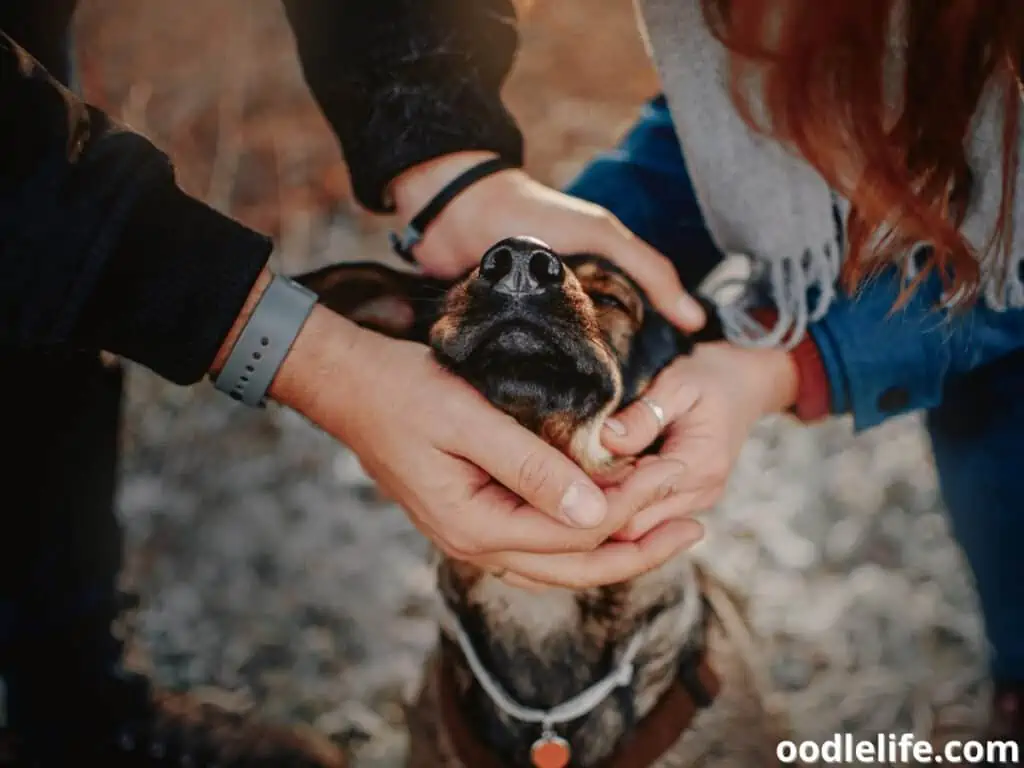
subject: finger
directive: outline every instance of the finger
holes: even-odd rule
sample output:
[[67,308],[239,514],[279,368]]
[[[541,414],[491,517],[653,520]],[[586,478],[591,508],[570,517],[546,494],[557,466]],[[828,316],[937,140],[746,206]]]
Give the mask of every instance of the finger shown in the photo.
[[605,537],[599,529],[583,530],[573,527],[569,527],[523,502],[514,494],[499,484],[492,482],[476,490],[468,500],[461,500],[448,511],[443,525],[439,519],[434,525],[434,529],[441,529],[450,554],[466,559],[479,556],[512,551],[540,554],[550,554],[592,551]]
[[582,589],[624,582],[659,566],[681,551],[691,546],[703,537],[703,528],[697,521],[688,519],[668,522],[635,542],[608,542],[592,552],[560,555],[536,555],[510,552],[505,559],[510,570],[532,581],[572,589]]
[[705,325],[706,317],[703,307],[683,288],[676,270],[669,259],[651,247],[616,220],[615,227],[618,232],[616,247],[609,247],[607,255],[627,271],[638,283],[659,313],[685,331],[697,332]]
[[555,519],[577,528],[593,528],[601,524],[607,513],[606,497],[579,465],[496,409],[481,400],[478,408],[460,415],[465,421],[457,431],[457,437],[447,449],[479,467],[533,507]]
[[536,593],[544,592],[550,589],[555,585],[544,584],[540,582],[521,576],[513,572],[509,572],[501,578],[508,585]]
[[602,433],[602,443],[613,453],[619,455],[635,455],[649,446],[670,423],[686,415],[697,405],[700,395],[698,387],[685,384],[685,368],[678,361],[661,372],[640,399],[636,400],[605,423]]
[[686,519],[690,516],[689,505],[698,494],[685,494],[653,504],[644,508],[627,522],[625,526],[612,535],[612,539],[622,541],[636,541],[660,525],[672,520]]
[[683,493],[644,508],[630,519],[622,528],[611,536],[612,539],[622,541],[635,541],[646,535],[659,526],[671,520],[686,519],[695,514],[711,508],[717,499],[717,493],[707,489],[688,493]]
[[708,510],[716,504],[724,491],[728,475],[727,462],[716,460],[717,452],[710,446],[704,448],[680,430],[670,430],[660,455],[647,457],[638,463],[637,470],[620,486],[609,493],[613,511],[609,518],[616,519],[620,517],[619,507],[634,511],[611,538],[632,540],[669,519],[684,517]]
[[568,228],[561,236],[553,233],[548,236],[553,247],[563,250],[586,250],[603,254],[623,268],[637,282],[660,313],[683,330],[694,332],[700,330],[706,322],[705,310],[682,286],[676,269],[668,259],[636,236],[616,218],[596,207],[589,218],[592,226]]
[[702,490],[702,483],[693,481],[693,472],[687,464],[677,459],[667,459],[659,457],[657,461],[652,461],[637,469],[621,486],[609,491],[609,499],[614,511],[610,516],[623,522],[615,530],[621,530],[635,517],[651,506],[673,499],[685,494],[692,494]]
[[[646,478],[637,492],[632,486],[624,489],[625,483],[607,489],[608,514],[600,527],[584,530],[568,527],[526,504],[514,494],[496,482],[483,483],[473,487],[471,497],[453,502],[444,510],[447,514],[438,517],[434,528],[443,530],[449,553],[462,559],[508,552],[543,554],[583,553],[591,551],[619,531],[646,506],[660,500],[659,494],[668,495],[669,491],[663,487],[666,477],[674,476],[678,468],[674,463],[666,468],[666,462],[657,456],[644,458],[642,466],[651,477]],[[656,489],[644,494],[646,486],[652,486]]]
[[627,527],[632,519],[642,512],[646,507],[663,500],[672,494],[669,489],[663,489],[664,485],[671,483],[674,490],[680,468],[676,463],[665,461],[657,457],[648,457],[623,484],[607,490],[609,509],[606,525],[601,527],[606,534],[602,541],[615,537],[615,533]]

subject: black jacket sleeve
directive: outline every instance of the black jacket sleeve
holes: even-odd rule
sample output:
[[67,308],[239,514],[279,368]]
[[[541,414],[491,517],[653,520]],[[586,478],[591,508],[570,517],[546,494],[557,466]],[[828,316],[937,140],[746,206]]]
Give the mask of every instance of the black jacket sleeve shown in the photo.
[[[199,380],[207,370],[271,251],[271,242],[179,190],[170,161],[145,138],[123,127],[64,88],[15,42],[0,31],[0,347],[68,346],[112,351],[145,365],[172,382],[187,384]],[[340,141],[358,200],[371,211],[388,212],[387,186],[402,170],[435,157],[461,150],[490,149],[516,164],[522,163],[522,136],[499,96],[518,44],[517,22],[511,0],[283,0],[296,40],[306,79]]]
[[523,151],[521,132],[501,101],[500,91],[514,60],[519,40],[515,10],[510,0],[283,0],[295,37],[306,80],[339,139],[357,200],[373,212],[389,212],[394,208],[386,193],[387,185],[405,169],[444,154],[467,150],[492,150],[513,164],[522,165]]
[[177,186],[170,161],[145,138],[121,126],[65,89],[7,35],[0,31],[0,346],[27,348],[62,346],[107,350],[141,363],[175,383],[192,383],[203,377],[270,254],[271,242],[183,193]]

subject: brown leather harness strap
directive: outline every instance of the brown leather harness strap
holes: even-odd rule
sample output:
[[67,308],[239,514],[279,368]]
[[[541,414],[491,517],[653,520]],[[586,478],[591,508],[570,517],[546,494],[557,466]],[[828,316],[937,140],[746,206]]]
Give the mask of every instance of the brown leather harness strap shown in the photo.
[[[600,768],[648,768],[666,753],[691,724],[699,710],[713,701],[720,689],[720,681],[710,667],[705,653],[693,667],[692,683],[699,684],[701,691],[691,693],[677,676],[672,685],[624,743],[602,764]],[[437,667],[441,722],[462,765],[468,768],[509,768],[506,764],[473,733],[460,709],[452,665],[448,653],[442,651],[440,661]]]
[[704,691],[710,699],[705,703],[699,703],[677,677],[669,689],[624,743],[618,747],[603,768],[647,768],[652,765],[667,752],[690,726],[699,711],[712,703],[720,690],[720,682],[704,656],[695,670]]

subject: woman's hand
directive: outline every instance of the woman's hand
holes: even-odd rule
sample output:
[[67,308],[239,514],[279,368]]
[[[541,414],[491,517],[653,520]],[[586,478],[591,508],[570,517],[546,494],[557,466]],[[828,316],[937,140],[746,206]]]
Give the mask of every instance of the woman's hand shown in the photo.
[[274,399],[293,408],[354,450],[368,473],[407,511],[415,525],[447,554],[479,565],[492,572],[509,571],[508,580],[528,586],[536,584],[582,588],[626,580],[657,566],[701,536],[700,524],[689,520],[669,521],[630,541],[599,546],[627,522],[625,506],[610,502],[576,464],[492,406],[466,383],[441,369],[423,345],[395,340],[364,330],[318,305],[302,330],[270,390]]
[[[539,183],[520,170],[507,170],[480,180],[458,195],[430,226],[414,254],[426,273],[441,277],[455,277],[477,264],[484,253],[497,241],[513,235],[535,236],[564,253],[590,251],[606,257],[618,264],[637,281],[660,312],[683,330],[698,331],[706,321],[702,307],[684,291],[671,262],[628,231],[613,215],[601,207],[564,194]],[[416,167],[399,176],[391,186],[399,217],[408,222],[443,186],[469,168],[490,157],[489,153],[465,152],[439,158]]]
[[[635,540],[663,525],[711,507],[720,499],[735,461],[753,426],[765,415],[786,410],[796,399],[797,373],[788,353],[781,350],[744,349],[725,343],[698,346],[692,356],[679,358],[656,378],[642,400],[632,404],[607,423],[602,442],[616,455],[636,455],[663,433],[665,441],[658,455],[640,458],[635,469],[617,489],[621,502],[637,512],[614,537],[621,540]],[[664,414],[664,425],[660,424],[656,412],[659,408]]]

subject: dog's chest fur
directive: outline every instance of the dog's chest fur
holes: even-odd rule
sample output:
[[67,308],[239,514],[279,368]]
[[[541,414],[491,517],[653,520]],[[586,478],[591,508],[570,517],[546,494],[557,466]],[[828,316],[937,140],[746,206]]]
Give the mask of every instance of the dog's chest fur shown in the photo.
[[[682,558],[627,585],[607,616],[587,616],[587,597],[566,590],[537,594],[525,593],[485,576],[469,587],[465,598],[478,609],[482,624],[473,635],[488,648],[495,678],[518,697],[539,697],[543,707],[559,704],[578,690],[581,678],[591,685],[593,669],[607,670],[600,659],[587,656],[606,643],[609,631],[625,639],[638,629],[644,613],[660,600],[678,598],[670,589],[679,587],[681,569],[690,565]],[[707,645],[711,665],[721,679],[721,692],[712,706],[700,712],[690,727],[652,768],[681,768],[685,766],[735,766],[750,767],[776,765],[775,746],[786,731],[765,706],[744,658],[713,614],[702,639]],[[428,661],[423,687],[408,713],[411,738],[408,768],[467,768],[458,758],[443,723],[437,681],[439,648]],[[686,647],[689,638],[679,636],[678,610],[674,607],[661,612],[647,628],[649,634],[633,689],[637,719],[650,710],[671,681],[680,649]],[[593,765],[595,753],[606,753],[623,732],[623,704],[610,699],[582,723],[584,751],[577,750],[575,765]],[[487,716],[471,723],[476,734],[502,740],[498,727],[513,739],[518,725],[494,713],[501,723],[489,723]],[[519,763],[508,761],[509,768],[528,768],[520,746],[513,740],[508,747],[519,755]],[[468,670],[460,666],[454,679],[460,691],[471,683]],[[481,701],[473,710],[491,709],[489,702]],[[559,685],[576,685],[575,690],[559,691]],[[442,590],[451,589],[442,575]],[[543,701],[554,694],[559,700]]]

